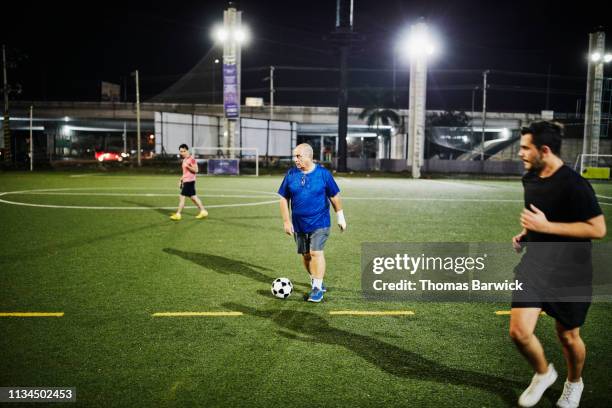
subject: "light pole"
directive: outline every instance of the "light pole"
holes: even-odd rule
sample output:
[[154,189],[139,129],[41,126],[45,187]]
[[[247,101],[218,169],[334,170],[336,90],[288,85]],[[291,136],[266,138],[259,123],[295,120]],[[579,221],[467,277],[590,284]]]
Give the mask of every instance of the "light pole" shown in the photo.
[[140,109],[140,102],[139,79],[139,71],[135,70],[132,74],[135,78],[136,94],[136,109],[137,131],[137,163],[140,168],[141,165],[141,140]]
[[224,12],[224,20],[223,25],[219,25],[213,28],[213,38],[217,44],[223,46],[223,102],[225,118],[225,128],[227,132],[227,138],[224,143],[228,150],[228,155],[233,158],[234,154],[235,140],[236,126],[240,116],[240,106],[241,98],[240,94],[241,72],[241,52],[242,46],[247,44],[250,38],[248,28],[242,25],[241,16],[241,11],[237,10],[233,3],[230,3],[228,7]]
[[3,85],[4,107],[3,131],[4,137],[4,161],[8,162],[12,160],[11,153],[11,145],[10,126],[9,103],[9,88],[7,78],[7,69],[6,54],[5,45],[2,46],[3,70]]
[[413,178],[420,178],[421,174],[420,170],[424,159],[425,126],[426,106],[426,94],[428,61],[437,54],[438,47],[428,26],[424,21],[421,21],[412,26],[407,37],[403,39],[401,49],[407,52],[410,59],[409,123],[408,130],[409,141],[411,149],[411,166]]
[[489,74],[489,70],[483,71],[483,91],[482,114],[482,122],[481,145],[481,152],[480,159],[482,164],[484,161],[484,149],[485,137],[486,115],[486,108],[487,86],[487,75]]
[[471,129],[470,136],[470,152],[472,151],[473,145],[474,124],[475,106],[475,92],[480,89],[479,88],[478,86],[474,86],[472,90],[472,99],[471,110],[470,131]]
[[585,108],[585,115],[583,149],[582,153],[591,155],[587,161],[588,165],[595,166],[599,149],[599,143],[601,128],[601,111],[603,88],[604,64],[608,63],[612,61],[612,52],[605,52],[605,32],[600,31],[589,34],[589,51],[587,81]]
[[215,58],[213,63],[212,70],[212,92],[213,106],[216,102],[216,83],[215,78],[216,68],[220,61],[218,58]]

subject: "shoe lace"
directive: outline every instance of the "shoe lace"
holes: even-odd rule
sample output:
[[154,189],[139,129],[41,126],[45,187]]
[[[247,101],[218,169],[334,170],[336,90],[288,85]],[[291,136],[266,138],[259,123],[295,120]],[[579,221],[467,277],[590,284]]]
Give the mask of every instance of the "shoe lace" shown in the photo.
[[571,400],[571,396],[574,390],[574,385],[570,383],[566,383],[563,390],[562,394],[560,398],[561,400],[569,402]]

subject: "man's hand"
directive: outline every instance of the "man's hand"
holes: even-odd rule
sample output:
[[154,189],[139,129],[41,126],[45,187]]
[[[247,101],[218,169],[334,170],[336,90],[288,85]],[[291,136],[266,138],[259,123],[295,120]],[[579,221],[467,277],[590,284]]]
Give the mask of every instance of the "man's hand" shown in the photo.
[[337,223],[342,233],[343,232],[347,229],[347,226],[343,211],[344,210],[339,210],[336,214],[337,219]]
[[284,230],[286,234],[292,236],[294,233],[293,226],[291,221],[286,221],[288,222],[284,222]]
[[178,185],[179,189],[182,188],[182,182],[183,184],[182,178],[182,176],[179,180]]
[[546,217],[544,213],[532,204],[530,204],[531,211],[527,209],[523,210],[520,217],[521,225],[524,228],[531,231],[543,233],[548,233],[550,224]]
[[514,250],[518,253],[522,252],[523,247],[522,247],[521,243],[522,237],[526,236],[527,232],[524,228],[523,231],[512,238],[512,243]]

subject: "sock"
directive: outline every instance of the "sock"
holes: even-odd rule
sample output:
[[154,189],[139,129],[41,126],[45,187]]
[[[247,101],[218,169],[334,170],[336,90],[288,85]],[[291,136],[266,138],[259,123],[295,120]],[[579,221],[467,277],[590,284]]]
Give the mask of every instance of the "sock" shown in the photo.
[[318,287],[319,291],[322,287],[323,279],[312,279],[312,285],[313,289]]

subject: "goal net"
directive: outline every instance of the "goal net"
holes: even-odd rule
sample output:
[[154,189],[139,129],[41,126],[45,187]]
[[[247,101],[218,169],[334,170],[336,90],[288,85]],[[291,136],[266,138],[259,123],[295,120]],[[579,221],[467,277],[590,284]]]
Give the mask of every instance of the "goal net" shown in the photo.
[[576,162],[576,170],[584,177],[588,179],[592,179],[609,180],[612,167],[612,155],[590,154],[580,154]]

